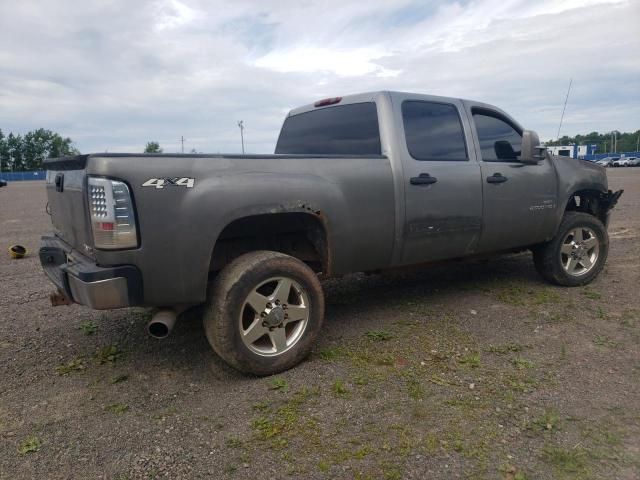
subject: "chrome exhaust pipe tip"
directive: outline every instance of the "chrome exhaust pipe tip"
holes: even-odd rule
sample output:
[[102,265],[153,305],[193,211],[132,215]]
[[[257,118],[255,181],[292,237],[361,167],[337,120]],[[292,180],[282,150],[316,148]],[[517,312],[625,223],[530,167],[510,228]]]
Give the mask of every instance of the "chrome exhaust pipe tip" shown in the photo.
[[150,336],[159,339],[167,338],[175,325],[178,313],[172,309],[161,309],[154,314],[147,326],[147,330]]

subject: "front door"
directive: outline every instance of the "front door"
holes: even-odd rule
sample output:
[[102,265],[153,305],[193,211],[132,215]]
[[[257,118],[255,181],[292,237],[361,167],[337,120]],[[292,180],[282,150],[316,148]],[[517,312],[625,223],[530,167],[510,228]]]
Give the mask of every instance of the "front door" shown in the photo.
[[527,165],[519,162],[522,141],[521,128],[504,114],[482,107],[476,108],[472,107],[470,111],[476,134],[476,146],[480,154],[480,163],[483,185],[483,228],[478,251],[487,252],[526,246],[541,242],[552,236],[555,228],[557,203],[557,186],[555,170],[549,159],[544,159],[536,165]]
[[398,125],[403,125],[403,133],[397,137],[403,139],[398,146],[402,159],[405,199],[405,222],[403,236],[402,264],[411,264],[461,256],[473,253],[478,243],[482,221],[482,188],[480,172],[471,141],[470,125],[459,101],[444,102],[426,97],[411,97],[401,98],[400,108],[396,108]]

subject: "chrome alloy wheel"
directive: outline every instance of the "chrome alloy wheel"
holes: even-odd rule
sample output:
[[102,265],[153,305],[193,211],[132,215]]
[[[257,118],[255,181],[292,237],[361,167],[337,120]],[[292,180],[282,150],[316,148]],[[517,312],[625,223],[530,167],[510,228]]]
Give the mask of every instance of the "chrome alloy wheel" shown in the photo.
[[277,356],[292,348],[301,338],[309,321],[310,309],[310,302],[307,294],[299,283],[289,278],[283,277],[274,277],[263,282],[250,292],[246,299],[240,312],[239,325],[240,335],[245,346],[254,353],[263,356]]
[[584,227],[578,227],[569,231],[565,237],[562,244],[560,254],[560,258],[563,268],[569,275],[576,276],[580,276],[589,272],[595,265],[598,258],[600,247],[599,241],[595,233],[592,229]]

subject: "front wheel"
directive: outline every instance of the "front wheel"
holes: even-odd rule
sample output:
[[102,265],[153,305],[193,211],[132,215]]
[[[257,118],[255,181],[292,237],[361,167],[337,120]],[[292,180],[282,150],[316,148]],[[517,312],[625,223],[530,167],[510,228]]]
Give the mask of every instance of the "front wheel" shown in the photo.
[[207,339],[217,354],[229,364],[242,372],[260,375],[269,375],[289,369],[301,362],[310,352],[321,328],[324,315],[324,298],[320,282],[312,269],[298,259],[281,253],[269,251],[257,251],[240,256],[223,269],[215,281],[205,307],[204,324]]
[[590,283],[600,272],[603,268],[608,254],[609,242],[606,228],[598,218],[586,213],[569,211],[565,215],[555,237],[547,243],[538,246],[533,249],[534,263],[538,272],[547,280],[558,285],[569,286],[578,286]]

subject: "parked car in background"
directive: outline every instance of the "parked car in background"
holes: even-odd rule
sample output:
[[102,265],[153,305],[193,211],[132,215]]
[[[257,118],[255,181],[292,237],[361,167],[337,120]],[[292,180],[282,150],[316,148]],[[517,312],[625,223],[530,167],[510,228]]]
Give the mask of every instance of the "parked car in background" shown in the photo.
[[632,158],[636,159],[634,158],[636,157],[620,157],[612,162],[611,166],[616,167],[624,167],[629,166],[629,160]]
[[640,157],[630,157],[629,159],[628,166],[640,166]]
[[610,167],[613,161],[617,160],[620,157],[606,157],[606,158],[599,160],[595,163],[604,167]]
[[0,187],[2,187],[7,186],[7,182],[5,180],[1,179],[0,180]]

